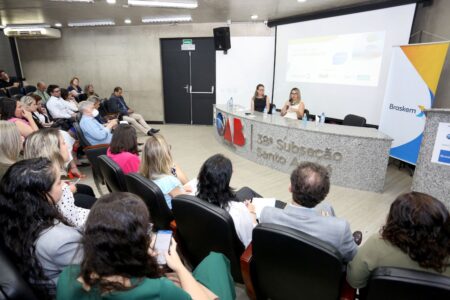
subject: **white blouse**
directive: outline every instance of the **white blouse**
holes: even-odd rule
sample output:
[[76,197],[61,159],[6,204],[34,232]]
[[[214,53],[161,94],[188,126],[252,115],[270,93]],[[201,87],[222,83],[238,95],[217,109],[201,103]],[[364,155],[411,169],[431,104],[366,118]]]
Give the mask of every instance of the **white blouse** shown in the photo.
[[74,204],[75,200],[73,194],[70,189],[69,185],[63,182],[63,193],[61,199],[57,202],[57,206],[62,215],[72,224],[77,228],[81,229],[84,225],[90,210],[79,207]]
[[[297,112],[292,112],[288,111],[284,116],[284,117],[293,119],[297,120],[298,119]],[[291,105],[290,108],[297,110],[298,110],[301,102],[299,102],[299,103],[295,105]]]
[[249,245],[252,239],[252,233],[254,226],[252,216],[243,202],[231,201],[229,203],[228,211],[231,216],[233,220],[236,231],[239,238],[246,248]]

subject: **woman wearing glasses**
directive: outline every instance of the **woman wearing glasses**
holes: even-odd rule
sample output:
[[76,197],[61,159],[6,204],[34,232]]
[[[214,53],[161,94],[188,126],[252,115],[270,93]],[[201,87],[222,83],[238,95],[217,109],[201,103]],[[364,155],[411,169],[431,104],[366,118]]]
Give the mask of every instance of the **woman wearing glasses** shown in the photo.
[[286,101],[286,102],[281,110],[281,116],[288,118],[295,119],[299,119],[303,118],[305,107],[304,103],[301,99],[301,97],[300,90],[297,88],[293,88],[290,93],[290,97],[288,101]]

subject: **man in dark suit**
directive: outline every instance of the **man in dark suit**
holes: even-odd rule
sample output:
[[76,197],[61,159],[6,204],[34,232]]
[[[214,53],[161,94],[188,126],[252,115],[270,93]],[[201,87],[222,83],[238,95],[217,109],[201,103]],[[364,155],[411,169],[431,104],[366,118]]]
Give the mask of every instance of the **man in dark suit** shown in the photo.
[[357,251],[357,245],[350,229],[350,225],[346,220],[338,218],[334,215],[334,211],[331,205],[324,203],[319,205],[325,198],[329,191],[330,185],[329,172],[322,166],[311,162],[307,162],[299,165],[291,174],[291,183],[289,190],[292,194],[293,202],[282,209],[271,207],[264,208],[261,214],[260,223],[273,223],[293,228],[318,238],[334,246],[341,254],[345,262],[350,261],[355,255]]
[[150,127],[145,121],[143,117],[139,114],[135,113],[126,103],[122,95],[122,87],[116,87],[113,93],[108,101],[109,103],[108,108],[109,106],[110,113],[119,113],[119,120],[121,119],[127,122],[131,125],[137,130],[141,131],[145,134],[150,135],[159,132],[159,129],[155,129]]

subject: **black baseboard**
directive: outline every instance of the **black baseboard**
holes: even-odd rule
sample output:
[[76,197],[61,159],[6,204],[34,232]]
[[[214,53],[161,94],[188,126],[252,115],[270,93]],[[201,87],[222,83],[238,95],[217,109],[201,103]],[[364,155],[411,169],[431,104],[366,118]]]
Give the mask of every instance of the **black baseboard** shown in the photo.
[[147,124],[161,124],[161,125],[165,123],[162,121],[146,121]]

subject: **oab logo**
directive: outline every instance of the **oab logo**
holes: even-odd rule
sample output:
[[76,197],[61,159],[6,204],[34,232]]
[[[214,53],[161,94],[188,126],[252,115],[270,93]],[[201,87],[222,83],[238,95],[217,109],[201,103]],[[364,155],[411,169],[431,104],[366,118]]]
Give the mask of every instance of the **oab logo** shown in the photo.
[[225,116],[219,112],[216,116],[216,128],[219,135],[224,137],[224,139],[236,145],[241,147],[245,145],[245,137],[243,131],[243,127],[242,123],[240,119],[235,117],[233,119],[233,133],[231,130],[230,119]]

